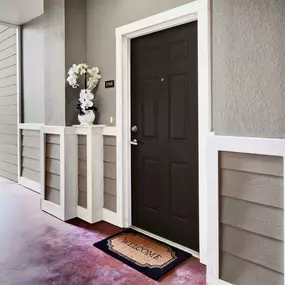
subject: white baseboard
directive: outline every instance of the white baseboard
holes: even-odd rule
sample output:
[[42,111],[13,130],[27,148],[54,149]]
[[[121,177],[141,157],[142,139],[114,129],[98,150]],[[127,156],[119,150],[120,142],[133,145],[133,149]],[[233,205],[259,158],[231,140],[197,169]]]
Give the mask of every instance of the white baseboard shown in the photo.
[[120,220],[117,213],[116,213],[104,208],[103,211],[102,220],[114,225],[120,227]]
[[31,180],[24,177],[19,177],[18,180],[18,184],[30,189],[38,193],[41,193],[41,184],[37,182]]
[[155,239],[162,242],[170,245],[171,246],[175,247],[191,254],[195,257],[199,259],[200,259],[200,255],[198,252],[181,245],[176,243],[169,240],[156,235],[149,232],[141,229],[134,226],[131,226],[131,228],[145,235]]
[[77,217],[89,223],[92,223],[92,217],[88,210],[86,208],[79,206],[77,206]]

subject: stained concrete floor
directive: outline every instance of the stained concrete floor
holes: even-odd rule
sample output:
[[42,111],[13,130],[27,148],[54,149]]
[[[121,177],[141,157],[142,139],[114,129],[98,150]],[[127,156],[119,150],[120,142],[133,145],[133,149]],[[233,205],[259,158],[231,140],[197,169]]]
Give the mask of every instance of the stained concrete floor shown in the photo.
[[121,231],[121,229],[104,222],[91,225],[78,219],[65,223],[45,213],[40,210],[40,199],[39,195],[8,180],[0,178],[0,285],[7,285],[114,285],[142,285],[167,284],[180,285],[184,284],[191,285],[206,285],[206,271],[205,266],[201,265],[197,259],[191,258],[171,272],[159,282],[154,281],[110,256],[93,247],[93,243]]

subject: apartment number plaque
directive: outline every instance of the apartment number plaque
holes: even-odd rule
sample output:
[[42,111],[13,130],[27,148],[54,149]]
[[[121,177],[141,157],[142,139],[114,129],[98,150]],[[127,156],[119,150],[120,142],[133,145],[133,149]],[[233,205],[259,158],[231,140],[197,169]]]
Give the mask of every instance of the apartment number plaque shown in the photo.
[[113,80],[107,80],[109,81],[105,81],[105,88],[114,88],[115,84],[115,81]]

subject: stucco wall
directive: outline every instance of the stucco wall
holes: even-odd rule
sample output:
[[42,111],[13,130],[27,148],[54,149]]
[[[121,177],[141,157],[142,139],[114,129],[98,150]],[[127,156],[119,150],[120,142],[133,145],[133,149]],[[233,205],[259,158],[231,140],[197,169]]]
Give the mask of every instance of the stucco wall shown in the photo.
[[[43,15],[29,22],[22,27],[22,36],[23,40],[22,44],[23,72],[22,71],[23,85],[23,91],[22,95],[23,99],[23,111],[22,122],[27,123],[45,123],[45,104],[44,91],[45,87],[44,78],[44,31],[45,15]],[[37,105],[37,109],[33,107]]]
[[71,88],[66,82],[67,72],[70,66],[74,63],[86,62],[86,0],[45,0],[45,14],[24,25],[22,41],[23,45],[23,123],[44,123],[48,125],[72,125],[77,123],[77,113],[75,108],[78,98],[79,90]]
[[189,0],[146,0],[142,1],[126,0],[107,1],[105,0],[87,0],[87,60],[89,64],[100,66],[102,76],[102,80],[97,93],[97,97],[99,109],[97,122],[110,125],[110,115],[115,119],[113,123],[115,126],[116,106],[115,88],[105,89],[104,85],[104,81],[107,80],[115,79],[115,72],[116,68],[115,63],[115,28],[158,13],[190,2]]
[[213,11],[213,91],[214,113],[214,130],[216,134],[226,135],[249,136],[285,138],[285,132],[285,16],[285,0],[280,0],[214,0]]

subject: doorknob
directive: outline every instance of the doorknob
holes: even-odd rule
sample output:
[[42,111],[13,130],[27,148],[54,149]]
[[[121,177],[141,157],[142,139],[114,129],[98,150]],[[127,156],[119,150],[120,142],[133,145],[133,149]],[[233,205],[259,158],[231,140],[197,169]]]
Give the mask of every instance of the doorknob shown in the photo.
[[131,131],[136,132],[137,132],[137,126],[135,125],[131,127]]
[[138,143],[137,139],[132,139],[134,140],[130,141],[130,144],[133,145],[138,145]]

